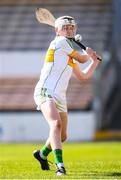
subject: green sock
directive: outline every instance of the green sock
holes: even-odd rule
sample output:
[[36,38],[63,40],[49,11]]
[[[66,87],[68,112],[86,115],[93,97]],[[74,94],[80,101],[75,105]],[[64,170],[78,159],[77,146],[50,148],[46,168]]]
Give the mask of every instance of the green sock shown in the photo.
[[55,161],[56,164],[63,163],[62,154],[62,150],[60,149],[57,149],[53,150]]
[[45,146],[44,145],[40,151],[40,155],[44,158],[46,158],[48,155],[52,150]]

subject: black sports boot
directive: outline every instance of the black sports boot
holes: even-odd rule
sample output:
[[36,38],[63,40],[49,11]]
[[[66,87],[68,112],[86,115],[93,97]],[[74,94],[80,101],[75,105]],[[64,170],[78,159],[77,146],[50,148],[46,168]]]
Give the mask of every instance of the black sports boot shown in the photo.
[[41,169],[44,170],[50,170],[49,165],[47,159],[46,160],[42,159],[39,153],[41,152],[39,150],[35,150],[33,153],[33,155],[39,162],[41,166]]

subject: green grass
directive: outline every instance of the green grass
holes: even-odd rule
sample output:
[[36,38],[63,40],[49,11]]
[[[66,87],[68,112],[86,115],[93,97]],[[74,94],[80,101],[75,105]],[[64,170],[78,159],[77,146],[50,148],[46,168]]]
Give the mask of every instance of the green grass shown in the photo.
[[[121,143],[119,142],[106,142],[104,143],[96,143],[64,144],[63,147],[64,160],[67,171],[67,176],[59,177],[58,178],[55,174],[55,165],[51,166],[51,170],[49,171],[42,171],[39,166],[38,162],[33,158],[32,153],[34,149],[37,149],[41,146],[37,144],[0,144],[0,179],[116,179],[121,179]],[[53,161],[53,156],[52,153],[49,157],[50,160]]]

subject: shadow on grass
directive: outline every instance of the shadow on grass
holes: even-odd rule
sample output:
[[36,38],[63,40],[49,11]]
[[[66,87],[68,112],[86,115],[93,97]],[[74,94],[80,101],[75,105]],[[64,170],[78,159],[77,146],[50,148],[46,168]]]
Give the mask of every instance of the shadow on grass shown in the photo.
[[121,172],[115,172],[111,173],[104,173],[108,175],[106,176],[118,176],[116,177],[121,176]]
[[83,173],[85,172],[81,172],[74,170],[76,171],[71,171],[68,173],[71,177],[72,176],[76,175],[81,177],[81,176],[86,178],[87,177],[93,176],[94,177],[99,178],[97,177],[102,177],[102,178],[107,176],[108,177],[121,177],[121,172],[99,172],[95,171],[91,172],[87,172]]

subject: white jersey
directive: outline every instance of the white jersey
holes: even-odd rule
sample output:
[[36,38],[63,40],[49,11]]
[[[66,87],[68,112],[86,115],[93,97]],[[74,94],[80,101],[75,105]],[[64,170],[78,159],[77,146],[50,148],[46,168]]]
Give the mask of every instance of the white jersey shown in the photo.
[[49,95],[56,98],[59,102],[65,101],[66,97],[66,91],[68,86],[69,80],[71,76],[73,67],[74,65],[74,61],[69,55],[73,54],[75,51],[70,40],[62,36],[57,36],[50,44],[50,45],[45,58],[45,62],[43,67],[41,71],[40,79],[35,89],[39,91],[40,91],[39,89],[43,90],[41,91],[41,95],[46,92]]

